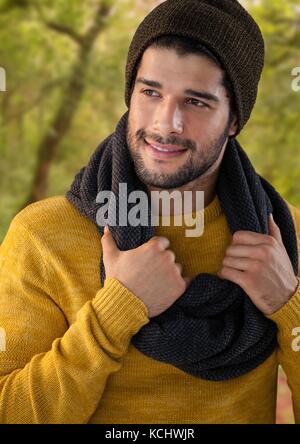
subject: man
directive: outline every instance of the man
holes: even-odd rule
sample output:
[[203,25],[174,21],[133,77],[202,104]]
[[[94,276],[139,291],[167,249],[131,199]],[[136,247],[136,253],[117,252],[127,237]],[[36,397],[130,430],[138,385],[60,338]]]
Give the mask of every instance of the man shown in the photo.
[[[300,326],[300,295],[297,244],[300,238],[300,211],[283,200],[267,181],[257,175],[235,138],[249,118],[256,99],[257,87],[263,65],[264,47],[259,27],[236,0],[168,0],[153,10],[139,26],[130,47],[127,61],[125,101],[130,111],[122,117],[113,134],[100,144],[86,167],[79,172],[66,196],[58,196],[30,205],[14,218],[0,250],[0,325],[3,330],[0,358],[0,418],[3,423],[271,423],[275,420],[277,370],[279,362],[284,368],[292,391],[295,419],[300,423],[300,355],[292,348],[293,328]],[[144,191],[148,196],[155,191],[191,191],[193,196],[193,215],[199,215],[196,191],[204,191],[204,233],[197,237],[185,237],[185,226],[134,226],[110,223],[104,234],[98,219],[102,191],[116,192],[120,183],[128,185],[128,191]],[[123,206],[123,196],[117,196],[116,210]]]

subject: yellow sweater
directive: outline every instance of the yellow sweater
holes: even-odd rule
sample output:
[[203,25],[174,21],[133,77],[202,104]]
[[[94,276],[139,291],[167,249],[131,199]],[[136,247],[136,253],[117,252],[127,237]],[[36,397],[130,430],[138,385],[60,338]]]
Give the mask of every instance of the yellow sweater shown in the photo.
[[[15,217],[0,248],[0,423],[9,423],[180,423],[274,423],[275,417],[278,363],[284,368],[292,392],[296,422],[300,424],[300,353],[292,350],[292,329],[300,325],[300,286],[287,304],[270,317],[279,327],[279,347],[261,366],[241,377],[222,382],[212,382],[193,377],[170,365],[159,362],[142,354],[130,342],[132,336],[149,321],[145,304],[116,279],[107,279],[103,289],[100,284],[99,267],[101,244],[97,227],[77,212],[64,196],[55,196],[28,206]],[[231,235],[217,196],[205,210],[205,233],[199,238],[183,238],[184,227],[158,227],[157,234],[168,237],[177,262],[183,263],[183,275],[195,276],[200,272],[216,273],[220,268],[225,251],[231,240]],[[300,234],[300,211],[290,205],[297,228],[299,244]]]

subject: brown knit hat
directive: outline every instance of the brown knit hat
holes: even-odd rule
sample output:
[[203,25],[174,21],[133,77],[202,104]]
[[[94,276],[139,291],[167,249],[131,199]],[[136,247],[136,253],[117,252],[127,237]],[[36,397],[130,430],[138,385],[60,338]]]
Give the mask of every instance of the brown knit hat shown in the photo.
[[131,90],[136,73],[135,69],[145,50],[157,37],[169,34],[193,38],[206,46],[218,57],[232,83],[238,118],[238,126],[237,135],[248,120],[256,100],[258,84],[264,64],[264,40],[258,25],[245,9],[241,6],[237,0],[167,0],[155,8],[146,16],[137,29],[129,48],[126,69],[125,102],[129,109]]

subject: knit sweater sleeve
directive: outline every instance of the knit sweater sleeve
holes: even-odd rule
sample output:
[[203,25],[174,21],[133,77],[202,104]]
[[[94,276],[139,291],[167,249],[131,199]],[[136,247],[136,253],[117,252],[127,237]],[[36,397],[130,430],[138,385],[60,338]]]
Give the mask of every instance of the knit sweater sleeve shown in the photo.
[[66,318],[58,303],[55,294],[55,278],[35,238],[16,216],[12,222],[0,249],[0,423],[87,423],[94,412],[101,399],[109,375],[119,370],[122,364],[122,358],[127,351],[131,337],[144,325],[149,321],[145,304],[117,280],[110,278],[106,280],[104,287],[97,292],[93,299],[85,303],[78,312],[75,322],[68,326]]
[[[279,345],[278,352],[278,360],[285,372],[287,377],[287,381],[292,393],[294,415],[296,424],[300,424],[300,277],[300,265],[299,263],[298,280],[298,285],[295,292],[287,303],[276,312],[271,315],[267,316],[277,324],[278,328],[278,341]],[[300,211],[296,208],[290,205],[289,204],[296,228],[298,243],[298,251],[300,254]]]

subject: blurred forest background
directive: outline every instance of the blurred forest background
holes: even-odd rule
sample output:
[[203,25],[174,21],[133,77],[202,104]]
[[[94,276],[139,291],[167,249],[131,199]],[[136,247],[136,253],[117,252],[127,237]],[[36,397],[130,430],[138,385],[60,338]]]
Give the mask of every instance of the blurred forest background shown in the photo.
[[[155,0],[0,0],[0,64],[6,71],[6,92],[0,92],[0,243],[3,238],[14,215],[28,203],[53,195],[65,193],[71,184],[74,175],[86,163],[100,141],[112,132],[120,117],[127,109],[124,102],[124,70],[129,44],[138,24],[151,9],[162,1]],[[251,118],[239,138],[259,173],[266,177],[293,204],[300,207],[300,115],[299,111],[300,93],[292,90],[292,69],[300,65],[300,0],[244,0],[243,4],[257,20],[263,32],[266,44],[266,63],[260,85],[258,99]]]
[[[3,239],[13,216],[28,203],[50,196],[65,193],[69,188],[74,176],[86,163],[100,141],[112,133],[118,120],[127,109],[124,102],[125,64],[129,45],[136,28],[145,15],[162,1],[146,0],[0,0],[0,66],[6,70],[6,92],[0,92],[0,244]],[[300,92],[292,90],[292,70],[300,65],[300,0],[241,0],[242,4],[249,10],[261,27],[266,42],[266,62],[259,90],[257,103],[249,122],[238,138],[250,157],[258,172],[271,182],[289,202],[300,208]],[[288,422],[291,414],[284,411],[279,422]],[[291,406],[285,397],[286,407]]]

